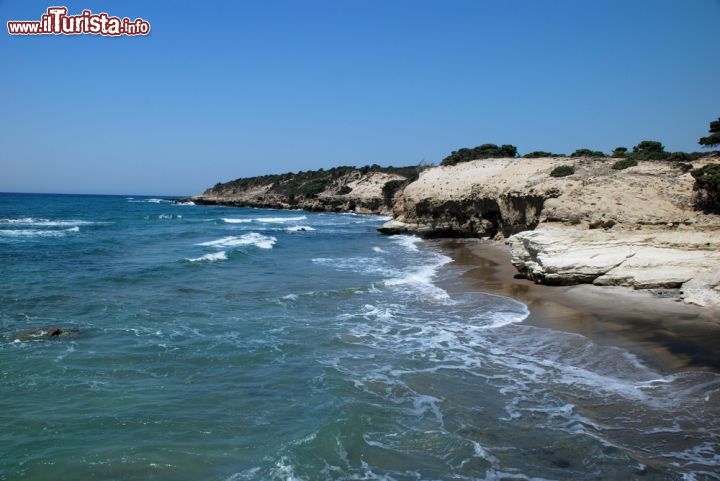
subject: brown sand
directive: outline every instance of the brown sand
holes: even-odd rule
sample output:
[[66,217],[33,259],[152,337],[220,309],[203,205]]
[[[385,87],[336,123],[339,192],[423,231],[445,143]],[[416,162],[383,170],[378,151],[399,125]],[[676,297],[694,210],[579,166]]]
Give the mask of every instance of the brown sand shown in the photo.
[[673,291],[657,292],[635,291],[622,287],[602,287],[590,285],[564,286],[560,287],[539,285],[527,280],[514,278],[517,272],[510,262],[510,255],[508,247],[497,242],[472,239],[437,241],[442,250],[454,259],[454,265],[466,269],[461,280],[443,285],[448,291],[472,289],[511,297],[524,303],[530,308],[530,315],[524,322],[537,326],[581,334],[600,344],[619,346],[632,352],[649,365],[666,373],[690,368],[720,370],[720,313],[678,302]]

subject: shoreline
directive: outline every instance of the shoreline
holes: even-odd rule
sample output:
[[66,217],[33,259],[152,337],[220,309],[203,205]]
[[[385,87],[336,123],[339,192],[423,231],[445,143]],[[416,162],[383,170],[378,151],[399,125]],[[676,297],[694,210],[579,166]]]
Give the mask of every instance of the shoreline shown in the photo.
[[527,305],[530,313],[523,322],[538,327],[580,334],[600,344],[621,347],[636,355],[650,366],[667,373],[690,369],[720,371],[720,313],[716,310],[689,305],[676,301],[676,290],[664,290],[655,292],[632,290],[626,287],[604,287],[587,284],[564,286],[547,286],[516,277],[517,272],[510,262],[509,247],[494,241],[475,239],[439,239],[432,242],[445,254],[453,259],[452,266],[464,269],[458,279],[444,282],[442,287],[450,291],[481,291],[513,298]]

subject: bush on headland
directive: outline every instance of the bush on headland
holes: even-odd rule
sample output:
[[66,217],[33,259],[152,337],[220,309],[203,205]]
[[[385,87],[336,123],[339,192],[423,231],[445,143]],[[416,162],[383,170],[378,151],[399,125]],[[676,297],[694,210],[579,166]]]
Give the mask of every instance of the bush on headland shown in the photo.
[[694,188],[698,194],[698,206],[709,211],[717,212],[720,211],[720,164],[708,164],[700,168],[693,170],[691,174],[695,180]]
[[507,144],[500,146],[493,144],[483,144],[473,148],[462,148],[452,153],[441,161],[441,165],[446,166],[480,159],[495,158],[513,158],[517,156],[517,147]]
[[616,147],[613,151],[612,153],[612,157],[617,158],[622,158],[626,157],[628,149],[625,147]]
[[565,157],[565,154],[560,154],[552,153],[544,151],[534,151],[521,156],[524,158],[534,158],[557,157]]
[[664,160],[669,154],[664,149],[664,147],[661,142],[645,140],[633,147],[632,153],[628,156],[636,160]]
[[571,175],[575,173],[575,169],[574,165],[563,165],[556,167],[550,172],[550,176],[555,177],[563,177]]
[[593,158],[602,157],[607,157],[607,155],[600,151],[595,151],[588,149],[584,148],[582,149],[578,149],[571,154],[570,157],[595,157]]
[[638,164],[637,160],[633,159],[629,159],[625,158],[627,159],[622,159],[615,162],[612,166],[613,169],[618,170],[622,170],[626,169],[630,167],[637,166]]

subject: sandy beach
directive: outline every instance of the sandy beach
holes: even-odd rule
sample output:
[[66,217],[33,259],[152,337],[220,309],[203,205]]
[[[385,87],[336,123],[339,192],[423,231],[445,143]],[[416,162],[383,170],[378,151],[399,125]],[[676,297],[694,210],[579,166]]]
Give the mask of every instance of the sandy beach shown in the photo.
[[447,281],[443,287],[449,290],[469,288],[515,298],[529,306],[530,314],[524,322],[541,327],[581,334],[597,343],[622,347],[630,351],[655,368],[668,373],[689,369],[720,370],[720,312],[681,303],[675,290],[652,291],[636,291],[621,287],[601,287],[587,284],[572,286],[548,286],[536,284],[528,280],[516,278],[517,272],[511,263],[509,249],[501,243],[474,239],[436,240],[439,247],[454,260],[454,266],[464,271],[456,281]]

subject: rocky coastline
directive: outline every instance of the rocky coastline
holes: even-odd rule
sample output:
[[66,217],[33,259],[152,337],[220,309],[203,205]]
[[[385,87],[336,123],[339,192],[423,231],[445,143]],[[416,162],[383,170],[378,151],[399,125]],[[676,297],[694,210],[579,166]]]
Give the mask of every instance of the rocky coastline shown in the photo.
[[[305,184],[284,190],[276,179],[220,184],[191,199],[194,203],[274,208],[299,208],[314,211],[345,211],[393,216],[379,230],[386,234],[410,233],[431,238],[463,237],[491,239],[509,244],[512,262],[519,274],[538,283],[553,285],[591,284],[607,286],[623,286],[635,289],[676,289],[683,302],[706,307],[720,307],[720,215],[706,213],[696,208],[694,181],[686,164],[660,161],[647,162],[622,170],[611,168],[618,159],[581,157],[543,157],[537,158],[491,158],[423,169],[415,179],[394,173],[347,168],[323,181],[319,190],[302,195]],[[554,168],[568,164],[574,165],[574,174],[563,177],[550,176]],[[714,162],[716,158],[707,157],[692,162],[695,168]]]

